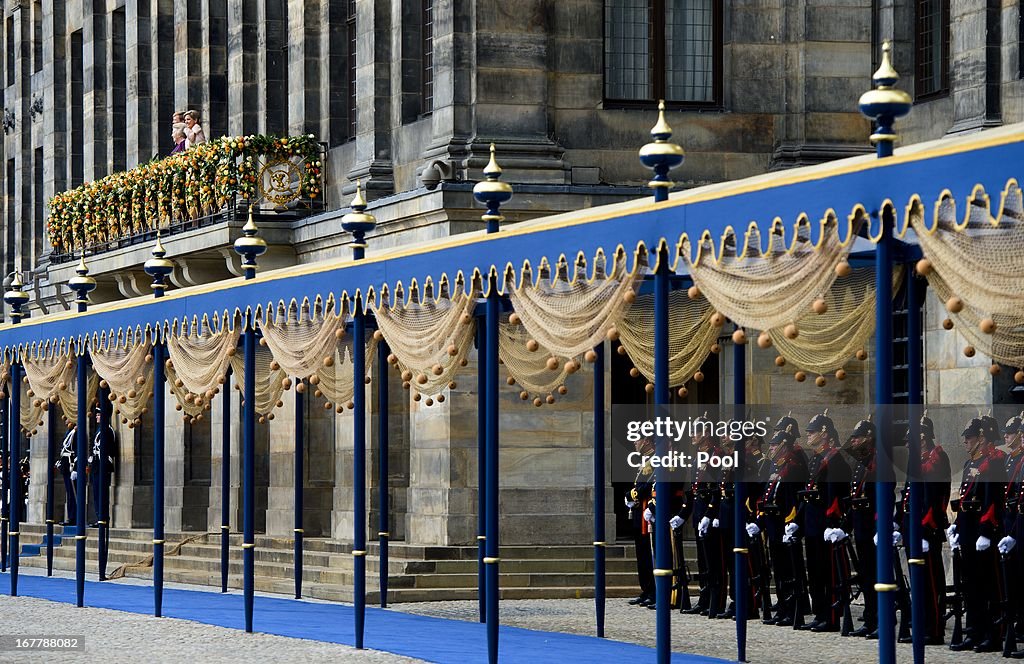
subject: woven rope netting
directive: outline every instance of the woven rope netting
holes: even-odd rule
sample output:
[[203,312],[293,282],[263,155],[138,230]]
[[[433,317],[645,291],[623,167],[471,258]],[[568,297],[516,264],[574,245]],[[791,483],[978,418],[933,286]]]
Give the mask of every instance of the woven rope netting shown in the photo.
[[[420,302],[414,289],[410,302],[391,306],[383,304],[375,310],[379,331],[392,350],[389,361],[398,367],[402,374],[403,383],[424,397],[435,397],[448,388],[460,368],[467,363],[466,357],[473,344],[475,333],[475,319],[473,315],[478,291],[475,286],[467,293],[459,285],[453,296],[448,297],[443,283],[441,297],[435,301],[429,283],[424,294],[424,301]],[[396,299],[401,302],[402,294],[396,292]]]
[[21,392],[20,413],[20,425],[23,431],[29,435],[33,434],[43,423],[43,413],[48,404],[44,409],[44,402],[34,395],[36,394],[31,388],[27,380],[23,379],[20,388]]
[[[711,319],[714,312],[705,299],[691,300],[685,291],[671,291],[669,297],[669,386],[683,385],[698,371],[710,353],[721,329],[712,324]],[[619,340],[638,371],[650,381],[654,382],[654,308],[652,295],[638,296],[617,325]]]
[[[259,415],[261,423],[266,418],[273,419],[273,409],[279,406],[284,389],[287,373],[281,368],[274,369],[275,361],[272,353],[267,346],[260,344],[256,346],[255,359],[255,399],[254,412]],[[235,376],[235,386],[241,393],[245,380],[245,372],[243,353],[236,353],[230,357],[230,364]]]
[[806,226],[801,226],[794,243],[787,249],[785,238],[774,234],[770,235],[767,250],[761,254],[761,233],[755,226],[747,231],[744,248],[738,246],[739,238],[730,235],[730,241],[717,259],[711,237],[703,238],[697,260],[693,261],[689,240],[684,240],[683,249],[693,281],[715,309],[741,327],[765,330],[792,323],[810,308],[811,303],[827,293],[836,276],[836,267],[847,258],[852,242],[845,247],[837,234],[835,221],[829,220],[821,230],[822,241],[816,248],[812,242]]
[[[47,410],[49,406],[59,404],[65,421],[77,421],[78,396],[77,383],[77,357],[74,353],[61,350],[37,353],[26,357],[23,361],[24,370],[33,394],[32,407],[42,410]],[[88,372],[86,401],[91,404],[96,398],[99,379],[94,372]],[[38,422],[26,415],[23,403],[23,427],[26,417],[29,421]],[[34,425],[26,430],[35,429]]]
[[167,378],[179,403],[185,406],[184,400],[194,402],[197,397],[208,404],[214,393],[225,382],[231,354],[235,352],[240,334],[240,329],[232,329],[227,316],[218,320],[218,325],[211,325],[207,319],[186,328],[180,334],[174,333],[167,335],[167,349],[171,366],[168,370]]
[[345,311],[340,316],[334,312],[333,300],[328,300],[326,307],[321,307],[318,301],[311,309],[307,304],[297,311],[295,307],[280,306],[276,317],[270,316],[260,324],[265,342],[278,366],[288,376],[307,378],[324,366],[324,361],[329,357],[334,358],[338,342],[344,335]]
[[529,336],[551,355],[562,358],[577,358],[604,341],[608,332],[622,316],[643,279],[646,265],[639,257],[632,273],[627,272],[625,256],[620,253],[610,274],[606,272],[605,258],[601,254],[595,262],[593,276],[588,279],[581,272],[586,267],[577,263],[577,273],[573,279],[568,278],[568,266],[564,263],[559,264],[554,280],[549,280],[546,265],[541,265],[539,282],[535,286],[530,268],[524,266],[521,286],[515,287],[511,271],[506,273],[506,290],[515,312]]
[[[827,310],[820,314],[808,310],[795,321],[800,334],[794,339],[787,338],[782,327],[769,329],[769,335],[779,355],[798,368],[821,375],[841,369],[870,340],[875,328],[875,302],[874,271],[870,269],[855,269],[848,276],[837,278],[824,298]],[[893,293],[897,292],[902,282],[903,270],[899,266],[894,274]]]
[[527,345],[530,340],[530,335],[522,325],[509,323],[505,316],[499,327],[499,340],[498,355],[508,375],[522,388],[525,401],[531,392],[537,399],[542,395],[552,395],[563,387],[568,375],[579,369],[579,363],[574,359],[554,355],[550,350],[538,344],[536,351],[530,351]]
[[183,413],[183,419],[191,423],[202,419],[204,411],[208,411],[214,391],[219,392],[219,386],[212,389],[209,395],[202,393],[198,394],[190,391],[185,385],[172,363],[168,362],[165,368],[165,377],[167,385],[177,403],[176,410]]
[[153,394],[154,376],[152,365],[152,345],[147,335],[139,340],[131,339],[123,343],[121,339],[93,345],[91,357],[94,370],[110,389],[110,400],[122,423],[132,427],[140,423],[142,415],[148,410],[148,403]]
[[964,222],[958,222],[952,199],[944,199],[937,208],[935,222],[931,229],[927,228],[920,206],[916,206],[910,216],[911,225],[918,237],[924,256],[917,270],[925,275],[930,286],[945,304],[952,324],[968,340],[971,355],[975,349],[998,363],[1013,367],[1024,367],[1024,277],[1024,212],[1021,208],[1021,192],[1015,185],[1007,189],[1004,207],[997,226],[983,199],[972,200]]
[[[343,337],[335,341],[330,364],[322,364],[310,378],[310,382],[314,387],[314,398],[326,398],[327,404],[333,406],[339,414],[346,407],[351,408],[354,395],[354,369],[351,337]],[[364,379],[368,375],[375,359],[378,339],[372,334],[365,347],[365,364],[363,370]]]

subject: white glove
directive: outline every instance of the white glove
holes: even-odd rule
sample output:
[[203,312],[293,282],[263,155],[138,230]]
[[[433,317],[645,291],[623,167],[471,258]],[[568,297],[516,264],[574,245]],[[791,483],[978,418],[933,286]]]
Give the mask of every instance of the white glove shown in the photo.
[[839,528],[832,529],[832,542],[837,543],[847,538],[849,536],[843,530]]
[[701,538],[705,536],[710,525],[712,521],[707,517],[703,517],[700,521],[698,525],[698,534]]
[[793,540],[793,536],[789,534],[784,534],[782,538],[782,542],[785,544],[791,544]]
[[894,530],[892,534],[892,543],[894,547],[901,545],[903,541],[902,534],[898,531]]
[[681,527],[684,521],[680,516],[676,515],[670,519],[669,524],[672,529],[675,530]]
[[999,542],[997,546],[1000,553],[1003,554],[1008,554],[1014,547],[1016,543],[1016,539],[1010,536],[1004,536]]
[[945,531],[945,534],[948,542],[950,537],[957,533],[957,528],[955,524],[951,524]]
[[91,455],[90,455],[87,460],[88,463],[92,465],[94,457]]
[[976,551],[984,551],[991,547],[991,540],[984,536],[979,536],[976,542]]
[[922,553],[928,553],[930,549],[930,546],[927,540],[922,539],[922,543],[921,547]]
[[824,541],[828,542],[832,541],[832,534],[834,530],[833,528],[825,528],[823,536]]
[[798,524],[792,522],[787,524],[785,528],[785,535],[788,535],[791,540],[794,537],[799,528]]
[[626,497],[625,498],[625,504],[628,509],[632,509],[636,504],[636,502],[635,501],[631,501],[628,496]]
[[720,527],[720,523],[719,519],[716,518],[712,520],[711,527],[715,528],[719,528]]
[[76,481],[78,476],[77,471],[72,471],[70,475],[70,477],[72,481]]
[[649,523],[652,523],[654,519],[654,516],[649,507],[644,510],[643,516],[644,520]]
[[959,539],[960,535],[958,533],[954,533],[946,538],[950,545],[951,549],[960,549]]
[[756,537],[760,533],[760,529],[758,525],[754,523],[746,523],[746,531],[749,537]]
[[876,547],[878,542],[878,541],[877,537],[877,533],[873,535],[873,543]]

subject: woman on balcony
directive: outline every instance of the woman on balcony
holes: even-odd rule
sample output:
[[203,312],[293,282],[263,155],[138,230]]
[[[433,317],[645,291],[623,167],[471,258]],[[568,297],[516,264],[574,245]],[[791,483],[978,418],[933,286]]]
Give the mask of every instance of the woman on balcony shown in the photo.
[[172,139],[175,145],[169,154],[173,155],[182,152],[186,149],[186,127],[185,123],[174,123],[172,130]]
[[198,144],[206,142],[206,138],[202,128],[199,122],[199,115],[197,111],[193,110],[188,110],[185,114],[185,121],[186,149]]

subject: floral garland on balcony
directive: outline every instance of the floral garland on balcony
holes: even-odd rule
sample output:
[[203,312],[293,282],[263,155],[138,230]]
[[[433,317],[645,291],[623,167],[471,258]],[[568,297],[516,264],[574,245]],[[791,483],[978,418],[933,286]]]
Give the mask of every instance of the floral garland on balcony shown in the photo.
[[302,195],[313,200],[322,194],[322,164],[320,160],[320,146],[313,134],[287,137],[263,135],[227,136],[195,146],[181,153],[146,163],[127,171],[115,173],[56,195],[49,202],[48,234],[55,253],[66,254],[81,248],[129,237],[177,222],[193,220],[221,209],[237,195],[248,200],[260,197],[259,177],[262,164],[299,157],[303,163],[299,166],[299,184]]

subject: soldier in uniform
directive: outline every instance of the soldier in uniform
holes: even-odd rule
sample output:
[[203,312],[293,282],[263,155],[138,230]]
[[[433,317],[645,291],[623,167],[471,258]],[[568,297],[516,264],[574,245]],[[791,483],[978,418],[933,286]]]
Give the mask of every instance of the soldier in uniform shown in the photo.
[[[107,510],[101,510],[101,502],[106,496],[100,481],[101,460],[105,465],[103,469],[105,481],[109,485],[114,471],[114,460],[112,452],[115,436],[113,428],[108,424],[105,431],[100,429],[100,409],[98,406],[95,410],[95,416],[97,431],[94,439],[91,453],[87,460],[87,469],[93,497],[92,502],[94,514],[94,519],[88,527],[96,527],[102,515]],[[104,460],[101,454],[101,443],[105,443],[107,454]]]
[[[1018,542],[1024,534],[1024,519],[1021,515],[1024,507],[1024,440],[1024,414],[1009,418],[1002,429],[1004,442],[1009,451],[1006,459],[1007,483],[1003,516],[1003,536],[998,543],[997,548],[1003,561],[1002,570],[1007,573],[1006,586],[1012,595],[1013,622],[1020,623],[1024,617],[1024,575],[1021,571],[1024,560]],[[1024,658],[1024,650],[1021,650],[1015,657]]]
[[[770,565],[761,529],[757,522],[757,501],[763,495],[771,473],[771,462],[764,453],[764,438],[758,435],[747,437],[744,443],[745,464],[742,473],[745,499],[743,513],[745,536],[746,540],[743,544],[748,550],[747,560],[748,566],[750,617],[756,617],[759,610],[770,616],[770,599],[768,591],[771,581]],[[735,580],[730,585],[731,598],[735,599]]]
[[792,627],[798,609],[801,614],[806,611],[807,602],[804,565],[801,547],[786,534],[787,527],[799,518],[798,503],[798,491],[806,484],[808,464],[804,451],[795,444],[800,431],[795,418],[787,416],[779,420],[769,443],[768,458],[770,473],[757,503],[757,523],[751,524],[764,531],[776,586],[777,605],[774,616],[764,620],[765,624],[773,624]]
[[[940,645],[944,643],[946,600],[946,574],[942,555],[943,533],[948,526],[947,507],[949,503],[951,474],[950,461],[942,447],[935,442],[934,426],[932,420],[926,416],[920,419],[920,478],[908,478],[902,492],[896,520],[903,534],[910,535],[910,480],[921,482],[923,513],[920,523],[922,539],[921,548],[925,571],[923,596],[925,604],[926,645]],[[906,550],[909,565],[909,546]],[[910,432],[908,428],[907,436],[909,441]]]
[[[813,417],[807,425],[807,441],[815,453],[808,465],[808,482],[800,493],[803,518],[803,537],[806,549],[808,581],[814,618],[812,622],[795,628],[821,632],[839,631],[840,612],[836,609],[839,599],[834,580],[840,577],[831,548],[825,539],[826,529],[841,526],[842,512],[841,501],[845,501],[849,494],[850,468],[840,452],[838,435],[833,422],[826,412]],[[800,525],[792,529],[796,534]]]
[[857,558],[857,575],[864,602],[863,625],[849,635],[878,639],[878,614],[877,595],[873,587],[877,579],[875,534],[877,514],[875,482],[876,476],[876,426],[869,420],[861,420],[855,426],[847,443],[847,448],[856,465],[853,471],[849,501],[848,522],[852,531]]
[[[639,596],[629,601],[629,604],[644,606],[655,603],[655,591],[653,575],[653,563],[649,527],[649,522],[643,517],[651,498],[654,481],[653,467],[647,461],[637,473],[634,484],[625,500],[632,526],[640,592]],[[654,455],[654,445],[649,439],[642,439],[635,444],[636,451],[645,456]]]
[[75,486],[75,481],[77,477],[76,465],[77,461],[76,448],[77,429],[72,423],[62,443],[60,455],[55,465],[61,474],[64,482],[65,490],[66,517],[61,525],[72,526],[76,525],[77,505]]
[[947,538],[951,547],[961,549],[965,579],[966,628],[967,636],[962,643],[949,646],[954,650],[973,649],[978,652],[990,652],[1000,649],[998,620],[1000,616],[1002,594],[994,545],[1001,530],[1006,482],[1006,455],[995,447],[998,437],[998,430],[989,419],[979,417],[971,420],[961,434],[968,454],[968,459],[964,466],[957,499],[950,502],[956,517],[954,524],[947,529]]
[[[720,519],[722,471],[708,463],[697,468],[691,491],[692,499],[691,520],[698,539],[698,566],[706,584],[707,604],[703,607],[699,601],[700,614],[715,618],[724,611],[728,579],[726,564],[725,548]],[[717,439],[712,433],[705,432],[692,437],[697,452],[703,452],[712,457],[723,455]],[[705,599],[702,592],[701,603]],[[677,515],[682,516],[682,510]]]

